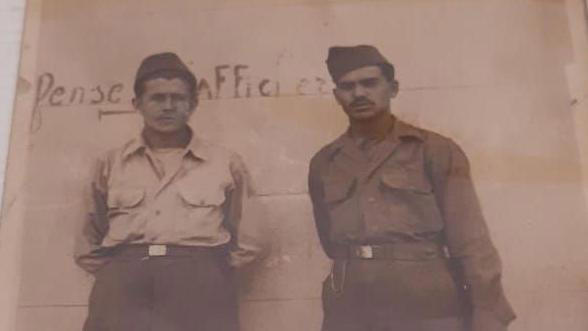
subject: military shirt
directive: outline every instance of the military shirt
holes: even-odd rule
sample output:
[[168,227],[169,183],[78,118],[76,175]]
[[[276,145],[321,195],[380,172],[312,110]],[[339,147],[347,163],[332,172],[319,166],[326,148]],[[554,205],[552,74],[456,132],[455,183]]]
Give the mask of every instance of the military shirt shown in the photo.
[[315,221],[321,243],[327,255],[336,259],[336,246],[405,242],[430,241],[441,237],[452,258],[459,261],[466,284],[470,289],[474,316],[488,313],[505,325],[514,318],[514,314],[504,295],[501,284],[501,265],[499,257],[490,239],[488,231],[470,175],[468,160],[459,146],[450,139],[430,131],[415,127],[396,119],[393,128],[382,141],[373,146],[368,158],[353,140],[349,131],[323,148],[312,158],[309,173],[309,192],[313,205]]
[[181,159],[176,169],[164,169],[142,136],[133,139],[120,148],[108,152],[96,162],[87,196],[87,215],[76,243],[75,259],[80,266],[90,272],[94,272],[110,259],[106,253],[111,248],[128,244],[161,244],[209,247],[230,244],[230,264],[237,266],[253,261],[261,249],[256,235],[256,219],[251,206],[253,193],[248,172],[239,155],[192,135],[190,142],[181,152]]

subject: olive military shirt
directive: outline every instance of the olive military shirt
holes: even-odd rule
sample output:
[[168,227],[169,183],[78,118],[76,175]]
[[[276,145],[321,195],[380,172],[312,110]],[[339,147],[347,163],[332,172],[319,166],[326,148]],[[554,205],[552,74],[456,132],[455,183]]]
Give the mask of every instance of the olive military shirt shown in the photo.
[[320,241],[327,255],[332,258],[337,258],[335,247],[339,246],[417,241],[429,241],[441,237],[452,258],[459,262],[465,282],[471,291],[471,303],[473,307],[474,325],[478,316],[486,320],[488,316],[506,326],[515,316],[503,293],[501,282],[501,265],[499,257],[491,241],[470,176],[469,165],[465,154],[453,141],[438,134],[412,126],[396,119],[392,128],[384,139],[372,147],[368,157],[359,147],[348,132],[320,150],[311,161],[309,175],[309,192],[313,204],[315,220]]

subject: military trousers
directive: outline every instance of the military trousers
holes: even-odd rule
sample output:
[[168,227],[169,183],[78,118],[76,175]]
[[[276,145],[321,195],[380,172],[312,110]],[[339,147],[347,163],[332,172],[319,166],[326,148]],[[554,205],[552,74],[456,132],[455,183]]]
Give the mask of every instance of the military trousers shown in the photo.
[[88,316],[83,331],[238,331],[238,312],[233,273],[227,262],[225,250],[216,248],[192,248],[175,250],[175,254],[163,256],[145,256],[146,248],[141,246],[123,248],[122,252],[114,253],[112,260],[97,272],[95,282],[89,298]]
[[466,323],[463,314],[463,303],[458,291],[458,287],[445,258],[437,258],[429,260],[414,261],[387,259],[339,259],[334,261],[332,272],[323,283],[323,291],[322,295],[324,312],[322,331],[464,331]]

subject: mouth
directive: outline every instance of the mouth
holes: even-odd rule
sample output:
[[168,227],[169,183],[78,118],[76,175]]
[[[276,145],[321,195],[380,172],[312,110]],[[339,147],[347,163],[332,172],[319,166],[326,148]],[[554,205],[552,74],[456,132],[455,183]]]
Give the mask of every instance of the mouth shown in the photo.
[[369,103],[360,103],[362,104],[357,104],[351,105],[351,108],[358,111],[361,111],[369,109],[373,107],[373,104]]
[[157,118],[158,121],[167,122],[174,121],[175,119],[175,117],[171,116],[161,116]]

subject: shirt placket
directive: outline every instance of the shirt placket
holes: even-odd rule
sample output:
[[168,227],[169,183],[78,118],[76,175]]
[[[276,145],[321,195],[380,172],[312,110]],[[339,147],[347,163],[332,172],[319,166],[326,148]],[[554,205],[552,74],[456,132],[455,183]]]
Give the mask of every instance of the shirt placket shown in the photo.
[[378,144],[372,147],[371,158],[364,157],[364,161],[360,164],[357,189],[355,196],[361,212],[361,220],[360,218],[362,232],[359,237],[367,240],[371,237],[380,235],[378,232],[380,228],[380,220],[378,214],[380,199],[378,192],[378,176],[375,176],[381,167],[394,153],[401,142],[393,136],[389,136]]
[[147,155],[149,161],[154,171],[160,180],[159,184],[154,193],[154,198],[157,198],[165,188],[169,186],[184,167],[185,158],[186,152],[182,153],[182,160],[175,169],[171,169],[172,171],[165,172],[161,167],[154,157],[151,152],[147,151],[146,155]]
[[351,174],[360,174],[356,176],[352,176],[349,180],[355,179],[356,183],[349,201],[345,202],[355,204],[357,207],[356,219],[353,219],[354,215],[349,215],[348,222],[357,222],[357,226],[351,227],[357,229],[358,233],[348,233],[346,237],[353,242],[357,241],[361,242],[365,239],[369,224],[370,215],[369,210],[369,205],[366,201],[367,191],[369,182],[369,178],[364,175],[368,172],[371,167],[371,163],[368,158],[364,154],[350,138],[344,146],[340,154],[335,160],[340,168]]
[[164,240],[170,235],[168,227],[168,220],[174,217],[175,206],[173,207],[175,195],[169,189],[174,180],[184,167],[185,158],[183,158],[178,167],[172,171],[168,171],[165,176],[164,171],[151,153],[147,149],[145,156],[153,172],[158,180],[152,187],[151,199],[146,207],[147,219],[148,221],[144,230],[147,241],[154,242]]

